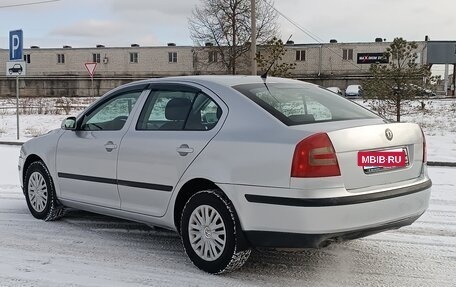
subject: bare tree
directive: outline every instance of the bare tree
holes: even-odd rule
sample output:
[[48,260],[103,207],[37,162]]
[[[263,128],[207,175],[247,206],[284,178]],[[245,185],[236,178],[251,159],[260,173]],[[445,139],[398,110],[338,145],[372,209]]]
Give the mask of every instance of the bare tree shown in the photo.
[[[219,56],[219,63],[223,65],[229,73],[236,74],[237,60],[245,55],[250,49],[251,33],[250,29],[251,25],[250,16],[250,0],[201,0],[200,5],[195,7],[189,20],[189,28],[192,39],[197,46],[203,46],[207,43],[212,43]],[[256,0],[257,38],[258,44],[263,44],[270,40],[277,35],[278,28],[277,21],[277,12],[271,8],[272,3],[266,3],[267,0]]]

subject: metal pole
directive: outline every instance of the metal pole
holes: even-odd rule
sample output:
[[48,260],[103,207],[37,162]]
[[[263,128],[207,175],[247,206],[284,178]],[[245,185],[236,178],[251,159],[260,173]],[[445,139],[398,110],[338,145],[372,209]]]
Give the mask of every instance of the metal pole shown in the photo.
[[320,45],[319,48],[319,62],[318,73],[318,77],[322,76],[321,75],[322,67],[322,45]]
[[449,64],[445,64],[445,71],[444,75],[445,79],[444,80],[444,88],[445,96],[448,96],[448,92],[449,76]]
[[18,141],[20,137],[19,132],[19,77],[20,76],[16,75],[16,107],[17,125],[17,139]]
[[451,95],[454,96],[455,96],[456,84],[456,64],[453,64],[453,68],[452,83],[452,90]]
[[255,58],[256,56],[256,8],[255,1],[257,0],[251,0],[251,65],[252,65],[251,69],[252,75],[257,75],[257,67]]

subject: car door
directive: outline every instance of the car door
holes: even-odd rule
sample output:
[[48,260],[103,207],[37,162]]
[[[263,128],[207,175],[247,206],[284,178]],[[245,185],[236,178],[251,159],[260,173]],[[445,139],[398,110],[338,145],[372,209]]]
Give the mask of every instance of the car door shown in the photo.
[[173,190],[182,175],[187,168],[219,130],[222,122],[218,120],[222,117],[222,102],[217,103],[206,93],[197,88],[181,85],[167,85],[161,84],[153,87],[138,118],[136,126],[132,125],[122,141],[119,154],[118,171],[119,192],[121,199],[121,209],[132,212],[155,216],[162,216],[165,212]]
[[58,182],[62,198],[75,201],[113,208],[120,209],[120,200],[118,192],[116,175],[117,167],[118,148],[131,120],[129,116],[135,108],[135,104],[146,85],[138,85],[115,92],[98,103],[78,118],[76,131],[66,130],[59,140],[57,148],[56,161],[56,169],[58,173]]

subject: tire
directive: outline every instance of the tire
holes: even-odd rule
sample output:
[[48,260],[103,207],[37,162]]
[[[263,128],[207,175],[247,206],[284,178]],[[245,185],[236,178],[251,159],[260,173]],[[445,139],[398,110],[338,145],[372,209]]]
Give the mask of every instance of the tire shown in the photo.
[[44,163],[40,161],[37,161],[30,164],[26,171],[24,185],[24,191],[28,208],[33,216],[38,219],[42,219],[46,221],[51,221],[56,220],[64,216],[65,212],[65,208],[58,201],[56,197],[55,190],[52,178]]
[[240,243],[241,230],[237,222],[237,218],[231,203],[224,197],[221,191],[217,190],[205,190],[196,193],[189,199],[184,207],[181,217],[181,236],[184,248],[186,253],[195,266],[204,271],[214,274],[219,274],[233,271],[243,266],[249,257],[251,252],[250,247],[244,250],[240,250]]

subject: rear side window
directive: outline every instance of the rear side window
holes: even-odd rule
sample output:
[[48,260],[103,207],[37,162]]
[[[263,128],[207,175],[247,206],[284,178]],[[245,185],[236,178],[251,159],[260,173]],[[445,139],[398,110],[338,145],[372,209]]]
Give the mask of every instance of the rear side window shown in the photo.
[[331,92],[319,87],[305,84],[295,83],[271,83],[267,84],[245,84],[232,87],[240,92],[288,126],[320,122],[327,122],[360,119],[378,118],[378,116],[364,108]]
[[138,130],[185,130],[202,131],[212,129],[217,123],[222,113],[220,108],[210,97],[199,91],[174,90],[170,89],[162,90],[153,90],[146,102],[139,118],[136,128]]

